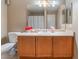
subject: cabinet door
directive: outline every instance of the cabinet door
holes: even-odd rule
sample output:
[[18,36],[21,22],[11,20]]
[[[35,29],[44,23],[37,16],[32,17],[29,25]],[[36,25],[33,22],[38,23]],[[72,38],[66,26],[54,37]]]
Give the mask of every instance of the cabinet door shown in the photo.
[[19,36],[18,39],[18,52],[19,56],[35,56],[35,37],[27,36]]
[[73,52],[73,37],[69,37],[61,36],[63,37],[59,36],[61,37],[54,37],[53,42],[53,56],[56,57],[71,57],[73,53],[72,50]]
[[47,36],[43,37],[45,36],[39,36],[41,37],[36,37],[36,56],[39,57],[47,57],[52,56],[52,37],[45,37]]

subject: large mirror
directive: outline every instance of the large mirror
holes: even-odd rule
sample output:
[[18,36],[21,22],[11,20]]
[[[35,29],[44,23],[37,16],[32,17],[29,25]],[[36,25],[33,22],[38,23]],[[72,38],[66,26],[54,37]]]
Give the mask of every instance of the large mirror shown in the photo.
[[49,28],[53,27],[57,29],[63,29],[64,30],[68,27],[66,26],[71,26],[72,22],[71,15],[71,3],[68,4],[69,1],[65,0],[28,0],[27,3],[28,17],[27,22],[28,20],[28,22],[27,26],[31,26],[35,29],[51,29]]

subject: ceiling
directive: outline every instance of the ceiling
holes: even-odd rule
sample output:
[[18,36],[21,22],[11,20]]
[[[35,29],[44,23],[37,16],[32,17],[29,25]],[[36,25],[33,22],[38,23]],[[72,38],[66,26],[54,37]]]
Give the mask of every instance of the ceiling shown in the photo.
[[[39,1],[41,0],[26,0],[26,2],[27,10],[31,13],[43,13],[44,11],[44,7],[40,7],[34,4]],[[49,13],[57,11],[57,9],[58,9],[60,5],[65,4],[65,0],[54,0],[55,1],[57,1],[59,3],[54,7],[51,6],[47,8],[47,10]],[[52,1],[54,1],[53,0],[49,0]]]

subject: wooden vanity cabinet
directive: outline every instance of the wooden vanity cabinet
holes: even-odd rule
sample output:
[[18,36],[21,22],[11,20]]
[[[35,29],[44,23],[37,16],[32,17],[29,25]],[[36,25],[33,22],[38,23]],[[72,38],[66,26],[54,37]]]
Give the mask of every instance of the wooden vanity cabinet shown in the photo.
[[18,52],[18,56],[21,56],[22,58],[19,59],[22,59],[24,57],[26,58],[24,59],[30,59],[25,57],[30,57],[40,58],[40,59],[44,57],[46,58],[44,59],[48,58],[49,59],[51,58],[49,57],[56,58],[60,59],[58,58],[62,59],[64,57],[68,57],[70,59],[69,57],[73,57],[73,52],[74,40],[72,36],[20,36],[19,35],[17,44]]
[[36,56],[39,57],[52,57],[52,37],[50,36],[39,36],[37,37],[36,38]]
[[73,45],[74,47],[73,43],[74,45],[73,38],[72,36],[57,36],[53,38],[53,57],[72,57],[73,55]]
[[33,57],[35,56],[35,37],[33,36],[19,36],[18,39],[18,44],[17,42],[18,48],[18,55],[21,56],[27,56],[30,57],[28,56]]

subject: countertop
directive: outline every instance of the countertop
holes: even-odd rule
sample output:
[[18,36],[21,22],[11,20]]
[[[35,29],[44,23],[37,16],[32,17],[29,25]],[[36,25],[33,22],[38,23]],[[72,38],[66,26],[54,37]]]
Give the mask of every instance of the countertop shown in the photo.
[[17,34],[17,36],[74,36],[74,32],[70,31],[65,32],[63,31],[59,31],[57,32],[35,32],[37,33],[33,32],[35,33],[31,32],[11,32]]

